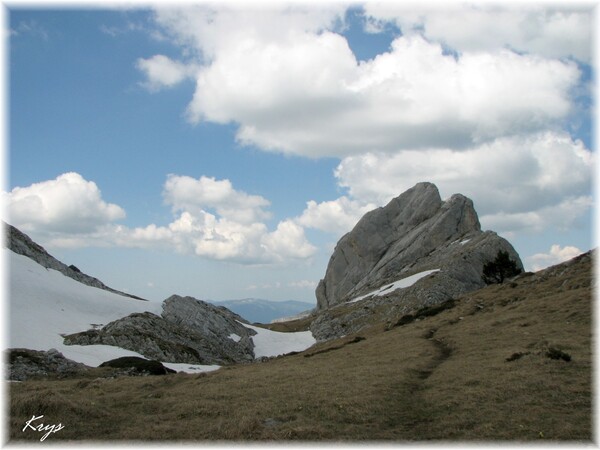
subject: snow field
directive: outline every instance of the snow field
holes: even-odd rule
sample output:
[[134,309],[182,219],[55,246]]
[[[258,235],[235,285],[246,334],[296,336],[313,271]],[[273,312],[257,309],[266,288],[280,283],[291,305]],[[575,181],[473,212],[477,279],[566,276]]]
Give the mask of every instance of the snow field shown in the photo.
[[[105,361],[124,356],[143,356],[135,352],[117,347],[105,345],[80,346],[76,345],[68,346],[63,344],[63,335],[79,332],[99,327],[135,312],[149,312],[160,315],[162,311],[162,303],[137,300],[85,285],[74,280],[53,269],[46,269],[31,259],[4,248],[2,255],[9,263],[8,324],[9,336],[7,346],[11,348],[26,348],[45,351],[54,348],[70,359],[91,366],[97,366]],[[315,342],[310,332],[298,333],[279,333],[243,324],[259,333],[254,337],[256,356],[274,356],[291,351],[303,350]],[[215,370],[220,366],[163,362],[164,365],[178,371],[193,373]],[[229,337],[234,340],[240,336],[233,335]]]

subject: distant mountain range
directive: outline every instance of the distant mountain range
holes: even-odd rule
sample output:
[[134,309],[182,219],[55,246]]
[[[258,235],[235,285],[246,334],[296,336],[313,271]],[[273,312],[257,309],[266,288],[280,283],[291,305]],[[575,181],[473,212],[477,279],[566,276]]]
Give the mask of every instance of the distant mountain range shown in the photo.
[[249,298],[244,299],[220,301],[211,301],[212,304],[225,307],[252,323],[269,323],[275,319],[296,315],[299,313],[315,308],[315,304],[304,302],[291,300],[283,301],[274,301],[262,299]]

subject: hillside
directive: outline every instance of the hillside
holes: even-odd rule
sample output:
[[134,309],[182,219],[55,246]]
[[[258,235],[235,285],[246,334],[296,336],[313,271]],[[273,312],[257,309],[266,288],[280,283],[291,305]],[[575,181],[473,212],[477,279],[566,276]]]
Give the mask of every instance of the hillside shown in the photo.
[[[419,441],[585,441],[592,441],[592,327],[592,255],[588,253],[573,260],[534,274],[526,273],[502,285],[491,285],[437,306],[420,308],[392,323],[380,322],[374,313],[372,326],[344,337],[318,344],[302,352],[257,363],[231,366],[206,374],[178,374],[161,377],[136,377],[102,378],[94,372],[73,379],[29,381],[9,384],[11,440],[39,440],[41,433],[21,431],[32,414],[44,414],[45,423],[62,423],[65,427],[47,440],[130,440],[205,441],[238,440]],[[306,329],[310,324],[305,319],[287,327]],[[360,301],[346,307],[362,308]]]

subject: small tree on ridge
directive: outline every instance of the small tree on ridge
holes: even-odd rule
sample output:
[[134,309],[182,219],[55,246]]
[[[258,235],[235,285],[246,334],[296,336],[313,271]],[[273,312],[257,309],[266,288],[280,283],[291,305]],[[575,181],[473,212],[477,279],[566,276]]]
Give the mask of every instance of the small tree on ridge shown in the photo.
[[498,284],[503,283],[505,279],[517,275],[523,271],[518,268],[515,261],[511,260],[508,252],[499,250],[494,260],[483,265],[483,281],[487,284]]

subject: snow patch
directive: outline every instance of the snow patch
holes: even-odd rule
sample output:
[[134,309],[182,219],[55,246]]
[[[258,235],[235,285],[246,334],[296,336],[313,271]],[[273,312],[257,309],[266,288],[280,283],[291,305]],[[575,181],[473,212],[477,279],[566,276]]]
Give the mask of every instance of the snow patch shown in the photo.
[[[136,312],[149,312],[160,315],[162,311],[162,303],[137,300],[80,283],[55,270],[45,268],[29,258],[15,253],[5,248],[2,255],[9,263],[10,284],[9,291],[9,337],[7,345],[12,348],[23,348],[46,351],[54,347],[67,358],[94,367],[106,361],[125,356],[143,357],[141,354],[114,346],[102,345],[81,346],[79,345],[63,345],[63,335],[85,331],[124,317]],[[194,373],[203,369],[214,370],[219,366],[206,366],[171,363],[162,363],[169,367],[195,367]]]
[[254,330],[257,334],[251,337],[255,345],[254,349],[255,357],[268,357],[280,355],[295,351],[303,351],[316,343],[315,339],[310,331],[285,333],[283,332],[277,332],[262,328],[242,323],[244,327]]
[[238,335],[234,333],[231,333],[228,337],[235,342],[239,342],[241,339],[242,338]]
[[284,317],[275,319],[271,321],[272,325],[274,323],[287,322],[289,321],[302,319],[308,317],[312,312],[312,310],[308,310],[292,316]]
[[184,363],[168,363],[162,362],[164,366],[177,371],[178,372],[193,373],[197,373],[214,371],[222,367],[218,365],[195,365]]
[[360,296],[355,298],[347,303],[352,303],[357,302],[371,296],[381,296],[386,295],[398,289],[401,289],[409,287],[419,280],[433,273],[440,271],[440,269],[434,269],[421,272],[410,276],[396,281],[371,292]]

